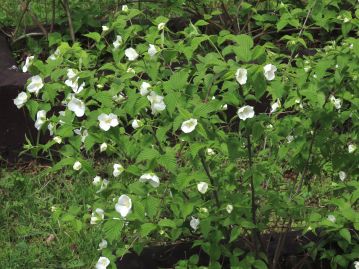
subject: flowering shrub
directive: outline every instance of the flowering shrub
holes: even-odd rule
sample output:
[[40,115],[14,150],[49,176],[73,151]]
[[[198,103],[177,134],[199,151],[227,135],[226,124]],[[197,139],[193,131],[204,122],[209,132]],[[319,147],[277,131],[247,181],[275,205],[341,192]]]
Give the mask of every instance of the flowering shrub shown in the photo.
[[[359,255],[358,236],[352,236],[352,231],[359,229],[359,217],[355,212],[356,202],[359,197],[358,169],[358,109],[359,41],[349,38],[340,44],[332,43],[309,58],[286,58],[271,44],[255,45],[251,37],[244,34],[234,35],[225,30],[216,35],[202,34],[200,28],[207,22],[200,20],[177,33],[172,32],[166,27],[167,19],[159,16],[150,26],[135,23],[137,18],[142,16],[138,10],[125,8],[101,33],[91,32],[85,36],[95,44],[88,51],[79,44],[59,43],[55,53],[45,62],[30,58],[25,65],[35,75],[28,81],[27,92],[19,94],[14,102],[19,108],[25,104],[35,122],[36,128],[49,133],[53,138],[43,145],[27,146],[34,152],[44,151],[60,158],[51,171],[68,168],[86,178],[93,178],[95,201],[90,215],[84,211],[86,222],[101,229],[104,240],[99,247],[101,254],[95,268],[115,268],[115,260],[131,250],[139,251],[152,242],[174,242],[180,239],[192,241],[210,256],[210,268],[221,268],[220,257],[228,258],[232,268],[266,268],[272,257],[267,257],[261,234],[273,231],[278,231],[279,227],[299,227],[305,230],[324,228],[335,237],[345,255],[337,255],[333,263],[344,267]],[[248,244],[241,249],[235,241],[240,237],[248,237]],[[335,198],[326,200],[322,196],[323,192],[334,193]],[[324,251],[323,257],[333,258],[322,249],[317,249],[312,255]],[[271,104],[263,110],[259,104],[264,100]],[[321,204],[319,208],[311,208],[312,203]],[[317,189],[324,184],[329,189],[323,190]]]

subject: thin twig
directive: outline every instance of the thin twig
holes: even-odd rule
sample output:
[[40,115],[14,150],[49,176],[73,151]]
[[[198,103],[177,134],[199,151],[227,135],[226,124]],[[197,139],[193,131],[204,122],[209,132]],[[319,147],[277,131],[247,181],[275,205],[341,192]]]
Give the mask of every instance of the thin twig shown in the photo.
[[217,188],[215,184],[215,182],[212,176],[211,176],[209,168],[205,160],[205,158],[202,153],[199,154],[201,162],[206,174],[210,181],[210,182],[214,189],[213,193],[216,204],[218,208],[220,208],[220,204],[218,194]]
[[60,2],[64,9],[68,20],[69,26],[70,35],[73,42],[75,42],[75,38],[73,26],[72,20],[69,8],[68,0],[62,0],[62,1],[60,0]]

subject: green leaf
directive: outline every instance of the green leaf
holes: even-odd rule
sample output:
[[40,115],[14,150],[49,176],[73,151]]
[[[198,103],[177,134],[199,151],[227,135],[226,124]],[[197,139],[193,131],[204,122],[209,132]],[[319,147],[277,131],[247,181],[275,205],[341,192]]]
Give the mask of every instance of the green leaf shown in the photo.
[[110,243],[116,240],[116,241],[120,239],[120,235],[124,225],[124,222],[121,220],[115,220],[111,219],[107,221],[104,223],[103,228],[105,235],[106,238]]
[[345,239],[348,243],[351,243],[351,235],[349,231],[347,230],[349,229],[344,228],[340,230],[339,233],[341,237]]
[[254,267],[258,269],[266,269],[268,268],[265,262],[261,260],[256,260],[253,264]]
[[180,71],[175,73],[170,77],[169,81],[165,82],[164,84],[164,88],[167,90],[184,90],[188,84],[187,81],[189,75],[187,71],[183,70]]
[[96,41],[98,43],[101,39],[101,35],[99,33],[95,32],[91,32],[87,34],[84,34],[84,36],[85,36]]
[[153,231],[157,228],[157,225],[156,225],[152,223],[146,223],[141,225],[140,233],[142,237],[146,237],[147,236]]
[[169,219],[161,219],[158,224],[159,226],[164,227],[176,228],[176,223],[173,221]]
[[241,233],[241,231],[239,227],[237,226],[233,228],[231,232],[229,244],[230,243],[234,241],[238,238]]
[[140,153],[137,157],[136,162],[146,161],[150,161],[155,159],[159,157],[160,155],[160,153],[156,150],[152,148],[147,148],[140,152]]
[[169,171],[173,173],[176,171],[177,163],[176,157],[176,153],[174,150],[170,149],[168,149],[166,153],[158,158],[157,162],[164,167]]

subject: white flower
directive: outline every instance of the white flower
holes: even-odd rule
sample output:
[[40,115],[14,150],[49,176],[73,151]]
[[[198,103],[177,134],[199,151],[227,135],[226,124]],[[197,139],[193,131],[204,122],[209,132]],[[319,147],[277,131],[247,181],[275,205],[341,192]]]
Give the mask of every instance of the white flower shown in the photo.
[[109,29],[109,27],[104,25],[102,27],[102,31],[108,31]]
[[93,180],[92,184],[96,186],[99,186],[97,185],[101,184],[102,180],[100,176],[95,176],[93,179]]
[[77,75],[77,71],[72,69],[68,69],[67,72],[67,77],[70,79],[72,79],[76,77]]
[[157,49],[153,44],[149,44],[148,53],[150,57],[154,57],[158,51],[157,50]]
[[56,136],[52,139],[58,144],[61,144],[62,142],[62,138],[58,136]]
[[20,92],[17,97],[13,100],[14,104],[16,105],[18,109],[22,108],[25,104],[27,102],[28,98],[27,94],[24,92]]
[[61,53],[59,49],[57,48],[54,53],[49,56],[48,59],[51,60],[56,60],[57,59],[57,55],[58,57]]
[[132,200],[126,195],[121,195],[118,200],[118,201],[115,206],[116,211],[124,218],[125,217],[130,213],[132,206]]
[[102,152],[106,151],[108,146],[107,143],[105,143],[105,142],[101,144],[100,147],[100,152]]
[[114,95],[112,98],[112,100],[119,104],[120,103],[127,98],[122,94],[120,92],[118,95]]
[[238,109],[237,113],[238,117],[242,120],[245,120],[249,118],[253,118],[255,114],[253,107],[251,106],[245,105],[247,106],[244,106]]
[[348,152],[351,153],[352,153],[356,150],[357,146],[354,144],[349,144],[348,147]]
[[272,113],[276,111],[277,109],[281,107],[281,103],[279,99],[277,99],[277,101],[271,105],[271,109],[270,113]]
[[163,23],[159,23],[158,26],[158,30],[163,30],[165,27],[166,23],[162,22]]
[[264,74],[265,78],[269,81],[273,80],[275,77],[275,73],[277,70],[276,66],[275,66],[271,64],[266,64],[268,65],[265,65],[263,69],[264,69]]
[[225,104],[221,106],[221,109],[226,111],[228,109],[228,105],[226,104]]
[[79,94],[83,89],[85,85],[85,82],[83,82],[79,87],[78,83],[79,77],[77,77],[78,73],[77,71],[72,69],[68,69],[67,71],[67,75],[68,79],[65,82],[65,84],[71,88],[75,94]]
[[308,71],[312,68],[309,66],[305,66],[304,69],[305,72],[310,72]]
[[333,223],[337,222],[336,221],[336,217],[333,215],[328,215],[327,220]]
[[22,70],[24,73],[27,72],[32,63],[33,59],[34,61],[34,56],[28,56],[25,61],[25,63],[22,69]]
[[125,54],[129,61],[133,61],[137,59],[139,55],[136,51],[136,50],[132,48],[129,48],[125,50]]
[[142,126],[143,125],[141,121],[139,120],[135,119],[133,120],[131,125],[133,129],[136,129]]
[[110,260],[106,257],[100,257],[96,265],[96,269],[106,269],[110,263]]
[[117,176],[121,175],[124,170],[124,167],[120,164],[114,164],[113,167],[113,176],[115,177],[119,177]]
[[122,42],[122,38],[119,34],[118,36],[117,34],[116,39],[113,43],[114,48],[117,49],[121,46]]
[[226,210],[228,213],[229,215],[233,210],[233,205],[229,204],[226,206]]
[[181,126],[181,130],[185,133],[191,133],[196,127],[198,123],[197,119],[195,119],[191,118],[191,119],[184,121]]
[[143,174],[140,178],[139,181],[142,182],[149,182],[150,185],[156,188],[159,186],[160,182],[158,176],[153,173],[145,173],[147,174]]
[[35,123],[35,128],[38,130],[40,130],[42,126],[46,121],[47,120],[46,117],[46,112],[45,110],[41,110],[37,112],[37,115]]
[[154,115],[158,112],[159,112],[163,111],[166,107],[166,106],[163,100],[164,100],[164,97],[160,95],[153,91],[151,91],[150,95],[147,96],[147,99],[150,101],[151,105],[152,114]]
[[76,161],[73,166],[73,169],[77,171],[79,171],[82,167],[82,166],[81,162],[77,161]]
[[215,155],[215,151],[211,148],[207,148],[206,152],[207,154],[207,155],[211,156]]
[[74,129],[74,133],[80,136],[81,136],[81,142],[84,143],[88,135],[88,133],[87,129],[81,130],[84,128],[82,127],[78,128],[80,129]]
[[148,89],[152,86],[147,82],[142,82],[142,83],[140,87],[140,93],[143,97],[144,96],[148,95],[149,91]]
[[108,244],[108,242],[104,239],[103,238],[99,244],[99,249],[97,250],[101,250],[107,248]]
[[339,177],[341,181],[343,181],[347,178],[347,174],[343,171],[340,171],[339,173]]
[[108,184],[109,184],[109,180],[105,179],[103,179],[102,182],[100,189],[95,193],[98,193],[102,191],[107,188]]
[[47,125],[49,126],[47,127],[49,131],[51,137],[53,134],[54,126],[51,122]]
[[335,108],[339,110],[341,108],[342,104],[342,100],[338,98],[335,98],[332,94],[329,99],[330,99],[331,103],[335,106]]
[[128,73],[132,73],[135,74],[135,70],[133,68],[129,67],[126,72]]
[[201,194],[205,194],[207,192],[208,188],[208,184],[205,182],[200,182],[197,184],[197,188],[198,190]]
[[287,143],[291,143],[294,139],[294,136],[290,135],[289,135],[285,138],[287,139]]
[[51,208],[51,212],[55,212],[57,209],[57,207],[55,206],[51,206],[50,210]]
[[354,264],[355,269],[359,269],[359,261],[355,261]]
[[74,112],[77,117],[82,117],[85,113],[85,103],[79,99],[75,98],[77,97],[72,97],[68,104],[68,108],[69,110]]
[[112,113],[108,114],[102,113],[98,116],[99,124],[99,126],[102,130],[107,131],[112,127],[116,127],[119,123],[117,115],[116,115]]
[[122,11],[124,12],[128,12],[129,9],[127,5],[122,5]]
[[244,68],[238,68],[235,75],[237,82],[241,85],[242,85],[246,84],[247,78],[247,70]]
[[39,75],[37,75],[30,78],[30,82],[27,87],[27,90],[31,93],[35,93],[36,97],[37,96],[41,88],[43,88],[44,85],[42,79]]
[[93,212],[92,213],[91,217],[90,224],[97,224],[97,223],[102,221],[103,219],[104,221],[104,210],[100,208],[95,208],[97,209]]
[[200,223],[200,220],[192,216],[190,223],[190,227],[195,231],[197,230]]

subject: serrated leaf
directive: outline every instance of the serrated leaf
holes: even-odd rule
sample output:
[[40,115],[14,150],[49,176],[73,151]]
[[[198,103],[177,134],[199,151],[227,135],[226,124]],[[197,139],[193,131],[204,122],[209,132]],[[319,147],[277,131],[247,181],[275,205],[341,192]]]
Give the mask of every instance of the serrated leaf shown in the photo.
[[351,235],[348,229],[344,228],[340,230],[339,233],[341,237],[345,239],[348,243],[351,243]]
[[176,228],[176,223],[173,221],[169,219],[161,219],[158,224],[159,226],[164,227]]
[[146,161],[150,161],[155,159],[159,157],[160,155],[160,153],[156,150],[152,148],[147,148],[140,152],[140,153],[137,157],[136,162]]
[[176,171],[177,164],[176,155],[175,151],[171,150],[168,150],[165,154],[160,156],[157,161],[158,163],[159,164],[166,168],[169,171],[173,173]]
[[110,243],[116,240],[119,240],[122,229],[124,225],[124,222],[121,220],[115,220],[111,219],[107,221],[104,223],[103,228],[105,235],[106,238]]
[[156,225],[152,223],[146,223],[141,225],[140,233],[142,237],[146,237],[147,236],[153,231],[157,228],[157,225]]
[[99,42],[101,39],[101,35],[99,33],[95,32],[91,32],[87,34],[84,34],[84,36],[85,36],[96,41],[97,42]]
[[112,102],[112,97],[110,93],[105,91],[100,91],[102,92],[98,92],[94,95],[93,96],[94,99],[98,101],[103,105],[101,106],[108,107],[112,107],[113,101]]

